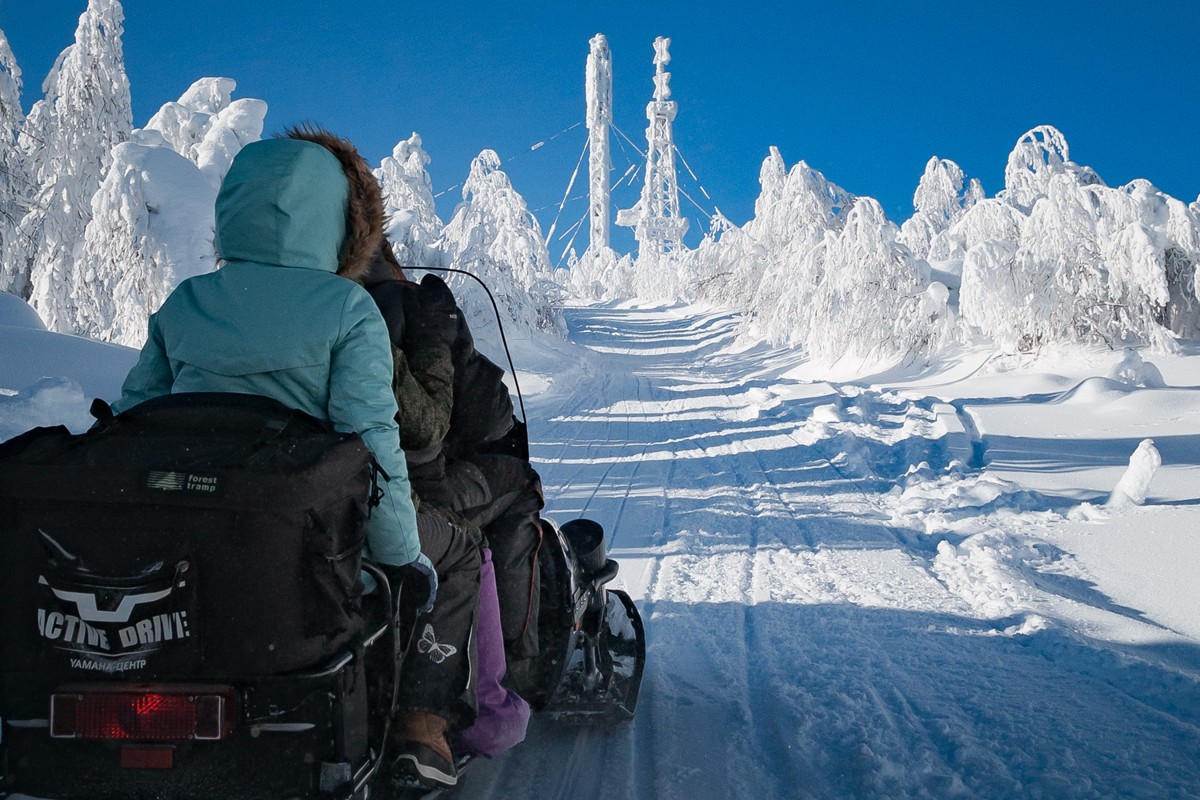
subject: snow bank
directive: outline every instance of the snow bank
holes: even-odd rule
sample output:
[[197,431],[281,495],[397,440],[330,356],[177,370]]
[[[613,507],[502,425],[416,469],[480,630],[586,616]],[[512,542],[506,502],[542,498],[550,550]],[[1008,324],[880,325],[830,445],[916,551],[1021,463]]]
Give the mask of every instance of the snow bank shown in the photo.
[[46,331],[38,319],[32,319],[20,306],[29,309],[25,302],[10,295],[0,293],[0,441],[9,438],[35,426],[65,424],[77,433],[89,427],[92,421],[89,410],[92,399],[99,398],[111,401],[119,397],[121,384],[139,355],[136,350],[74,336]]

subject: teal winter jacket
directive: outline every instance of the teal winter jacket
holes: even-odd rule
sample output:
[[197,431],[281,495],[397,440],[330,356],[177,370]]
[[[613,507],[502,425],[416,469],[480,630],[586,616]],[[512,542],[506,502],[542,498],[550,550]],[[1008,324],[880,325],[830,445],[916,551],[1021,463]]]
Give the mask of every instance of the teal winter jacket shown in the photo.
[[248,144],[235,159],[216,201],[216,246],[223,263],[217,271],[184,281],[150,319],[148,339],[114,409],[119,412],[151,397],[178,392],[234,392],[268,396],[332,424],[338,431],[359,433],[388,476],[384,501],[367,522],[367,556],[388,565],[410,564],[420,553],[410,487],[396,420],[397,407],[391,387],[393,368],[389,334],[375,303],[359,284],[337,274],[339,253],[347,233],[349,183],[337,158],[324,147],[307,141],[274,139]]

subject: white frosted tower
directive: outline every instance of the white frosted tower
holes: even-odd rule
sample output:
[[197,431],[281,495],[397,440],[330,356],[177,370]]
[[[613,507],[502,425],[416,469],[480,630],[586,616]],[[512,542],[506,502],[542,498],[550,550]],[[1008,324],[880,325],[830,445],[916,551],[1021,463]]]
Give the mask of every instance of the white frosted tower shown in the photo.
[[606,37],[598,33],[590,41],[590,49],[586,69],[586,89],[589,160],[589,205],[590,227],[589,250],[598,253],[609,247],[610,193],[610,169],[609,128],[612,121],[612,60]]
[[639,257],[650,254],[663,255],[679,249],[688,226],[688,220],[680,216],[678,185],[675,166],[672,124],[677,112],[677,104],[670,100],[670,74],[664,68],[670,61],[669,48],[670,38],[659,37],[654,41],[655,56],[654,97],[647,107],[648,124],[645,181],[640,200],[634,208],[618,212],[617,224],[634,227],[639,249]]

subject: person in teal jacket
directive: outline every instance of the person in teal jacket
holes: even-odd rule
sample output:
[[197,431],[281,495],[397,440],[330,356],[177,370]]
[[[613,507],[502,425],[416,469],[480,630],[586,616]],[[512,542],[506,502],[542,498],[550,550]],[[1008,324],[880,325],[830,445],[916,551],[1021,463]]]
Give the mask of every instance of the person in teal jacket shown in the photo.
[[258,141],[241,149],[224,180],[216,202],[216,247],[221,263],[219,270],[185,280],[150,318],[148,338],[113,410],[120,412],[154,396],[182,392],[230,392],[264,395],[330,423],[339,431],[359,433],[388,477],[382,502],[366,524],[367,556],[384,565],[416,567],[430,583],[430,604],[436,589],[436,576],[421,551],[404,454],[399,443],[396,402],[391,388],[392,358],[388,331],[373,299],[354,279],[366,271],[382,234],[383,216],[379,187],[365,162],[350,143],[319,130],[297,129],[287,138]]

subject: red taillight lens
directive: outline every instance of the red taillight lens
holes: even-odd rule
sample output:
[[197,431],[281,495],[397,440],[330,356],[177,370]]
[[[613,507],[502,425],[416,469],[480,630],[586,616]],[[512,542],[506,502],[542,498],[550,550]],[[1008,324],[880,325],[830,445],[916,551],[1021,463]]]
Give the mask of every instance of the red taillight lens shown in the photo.
[[234,700],[236,695],[232,687],[175,687],[167,686],[145,687],[113,687],[98,685],[90,686],[64,687],[51,696],[50,731],[52,737],[140,741],[214,740],[223,738],[232,731],[235,723]]

